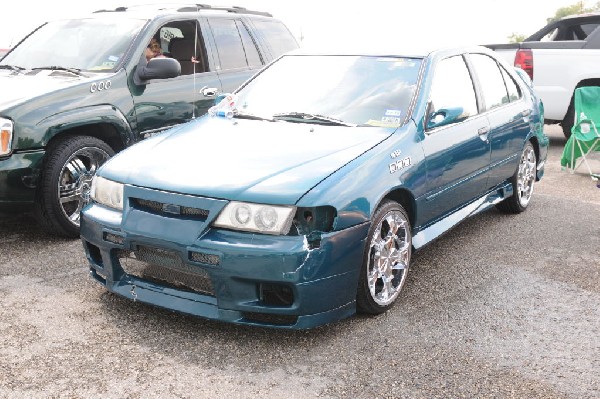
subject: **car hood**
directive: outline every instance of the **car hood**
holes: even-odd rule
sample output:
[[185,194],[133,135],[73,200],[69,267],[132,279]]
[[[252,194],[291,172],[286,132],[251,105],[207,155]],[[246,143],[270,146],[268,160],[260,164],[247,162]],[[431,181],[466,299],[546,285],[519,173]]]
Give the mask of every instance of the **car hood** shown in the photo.
[[33,98],[55,91],[80,84],[85,78],[79,77],[65,72],[45,70],[35,71],[38,73],[30,74],[17,74],[11,71],[5,70],[0,70],[0,109],[6,109],[18,104],[26,102]]
[[321,126],[320,125],[218,118],[206,116],[135,145],[119,154],[103,166],[100,175],[119,182],[173,192],[243,201],[288,204],[296,203],[304,194],[325,178],[390,136],[390,131],[382,128],[368,127]]

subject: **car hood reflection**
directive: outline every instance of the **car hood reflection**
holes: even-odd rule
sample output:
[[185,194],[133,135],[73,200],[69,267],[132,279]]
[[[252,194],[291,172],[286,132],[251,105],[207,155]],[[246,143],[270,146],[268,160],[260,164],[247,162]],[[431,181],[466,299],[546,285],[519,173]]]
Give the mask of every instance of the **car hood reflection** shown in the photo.
[[318,126],[320,125],[218,118],[207,116],[142,142],[120,153],[104,166],[100,174],[109,179],[134,185],[187,194],[255,202],[293,204],[304,194],[338,169],[390,136],[390,130],[373,127]]

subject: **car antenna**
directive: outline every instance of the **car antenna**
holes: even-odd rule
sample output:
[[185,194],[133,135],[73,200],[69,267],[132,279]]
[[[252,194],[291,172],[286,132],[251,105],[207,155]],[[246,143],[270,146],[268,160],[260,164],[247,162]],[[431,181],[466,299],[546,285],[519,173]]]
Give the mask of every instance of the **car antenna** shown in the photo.
[[[193,86],[192,107],[192,119],[195,119],[196,97],[196,77],[197,51],[198,29],[198,20],[196,15],[195,22],[195,26],[194,47],[193,58],[192,62],[193,70]],[[198,14],[200,5],[196,4],[196,10]]]

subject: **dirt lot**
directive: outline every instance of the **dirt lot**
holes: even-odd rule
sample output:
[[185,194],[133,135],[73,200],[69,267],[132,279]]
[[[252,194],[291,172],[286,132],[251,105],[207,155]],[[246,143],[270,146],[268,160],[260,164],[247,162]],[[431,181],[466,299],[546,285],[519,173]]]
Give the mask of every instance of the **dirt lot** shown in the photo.
[[559,159],[565,140],[557,126],[546,127],[552,141],[545,177],[536,187],[533,201],[525,214],[510,217],[492,210],[473,217],[416,254],[401,301],[388,313],[378,317],[355,317],[310,331],[290,332],[230,325],[189,317],[126,300],[109,293],[89,278],[80,241],[55,239],[40,232],[29,216],[4,216],[0,224],[0,398],[144,398],[148,397],[179,398],[229,397],[292,398],[332,397],[377,398],[453,398],[464,397],[531,398],[600,398],[600,188],[587,176],[560,171]]

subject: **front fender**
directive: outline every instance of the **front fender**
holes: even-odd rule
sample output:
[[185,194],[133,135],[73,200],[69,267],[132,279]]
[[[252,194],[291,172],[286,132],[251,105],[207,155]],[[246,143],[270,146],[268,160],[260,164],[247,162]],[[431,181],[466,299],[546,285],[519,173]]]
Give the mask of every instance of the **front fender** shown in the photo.
[[94,125],[110,125],[114,127],[119,136],[121,141],[125,147],[133,144],[136,140],[135,136],[125,116],[115,107],[108,105],[98,105],[71,110],[50,116],[42,120],[36,125],[36,129],[40,132],[44,132],[40,142],[41,146],[45,147],[50,141],[54,137],[58,134],[67,130]]

